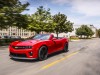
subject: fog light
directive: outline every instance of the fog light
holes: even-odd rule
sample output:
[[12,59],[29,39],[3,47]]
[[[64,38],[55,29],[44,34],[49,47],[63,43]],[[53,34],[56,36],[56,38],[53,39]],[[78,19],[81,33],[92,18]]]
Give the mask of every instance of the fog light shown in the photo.
[[32,56],[33,54],[33,52],[29,52],[29,55]]

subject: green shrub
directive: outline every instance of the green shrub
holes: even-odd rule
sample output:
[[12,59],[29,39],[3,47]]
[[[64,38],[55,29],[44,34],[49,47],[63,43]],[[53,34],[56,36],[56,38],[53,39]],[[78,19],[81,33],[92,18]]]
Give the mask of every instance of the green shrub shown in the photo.
[[9,39],[0,39],[0,44],[1,46],[8,45],[12,42],[19,40],[22,41],[25,39],[14,39],[16,38],[12,39],[11,38]]
[[78,40],[80,39],[76,36],[70,36],[70,40]]

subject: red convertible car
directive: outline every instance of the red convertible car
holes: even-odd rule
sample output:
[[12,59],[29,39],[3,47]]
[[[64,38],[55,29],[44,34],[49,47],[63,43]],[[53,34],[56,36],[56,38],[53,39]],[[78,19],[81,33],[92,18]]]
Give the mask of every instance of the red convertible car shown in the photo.
[[51,54],[55,52],[63,50],[63,51],[67,52],[68,50],[68,39],[66,38],[58,38],[58,39],[53,36],[55,35],[51,34],[39,34],[35,36],[30,40],[22,41],[16,41],[11,43],[9,47],[9,49],[10,57],[16,59],[37,59],[38,58],[40,60],[45,60],[49,54]]

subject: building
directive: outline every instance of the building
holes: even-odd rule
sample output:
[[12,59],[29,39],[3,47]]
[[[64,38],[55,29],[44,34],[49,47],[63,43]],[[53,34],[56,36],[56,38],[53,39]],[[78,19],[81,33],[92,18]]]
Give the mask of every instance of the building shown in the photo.
[[[80,25],[73,25],[73,31],[72,32],[64,33],[59,33],[59,37],[66,37],[70,38],[70,36],[77,36],[76,33],[76,29],[82,26]],[[92,25],[87,25],[93,30],[94,34],[92,37],[97,37],[97,31],[96,27],[95,27]],[[54,32],[53,34],[56,36],[56,34]]]
[[[80,25],[74,25],[73,27],[73,31],[72,32],[68,32],[67,34],[68,38],[70,36],[77,36],[76,33],[76,29],[82,26]],[[88,27],[90,27],[94,33],[95,34],[91,37],[97,37],[97,28],[92,25],[88,25]]]
[[[32,32],[21,28],[20,30],[18,27],[10,27],[7,29],[0,30],[0,36],[7,36],[5,35],[14,36],[19,36],[23,38],[26,38],[34,35],[35,33],[36,32]],[[68,37],[69,38],[71,36],[77,36],[76,33],[76,29],[80,27],[82,25],[74,25],[73,27],[73,31],[72,32],[64,33],[59,33],[59,37]],[[87,25],[93,30],[94,34],[92,37],[96,37],[97,35],[97,29],[92,25]],[[53,34],[56,36],[56,34],[54,32]],[[41,34],[43,33],[42,31]],[[44,33],[45,33],[45,32],[44,31]]]
[[8,29],[4,29],[0,30],[0,36],[19,36],[23,38],[26,38],[34,35],[35,33],[36,32],[32,32],[21,28],[20,29],[17,27],[9,27]]
[[91,37],[97,37],[97,28],[92,25],[90,25],[90,27],[94,33],[95,34]]

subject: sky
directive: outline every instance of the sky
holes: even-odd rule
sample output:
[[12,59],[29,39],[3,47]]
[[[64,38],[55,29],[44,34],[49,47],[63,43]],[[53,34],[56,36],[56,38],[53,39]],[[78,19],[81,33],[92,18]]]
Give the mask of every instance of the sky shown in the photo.
[[44,8],[48,9],[48,8],[52,9],[50,11],[52,15],[54,15],[58,13],[59,12],[66,15],[68,19],[69,20],[74,23],[74,25],[90,24],[95,26],[96,28],[100,28],[100,0],[19,0],[23,3],[29,2],[30,4],[27,8],[30,10],[28,11],[21,12],[24,14],[32,14],[36,11],[39,6],[44,6]]

